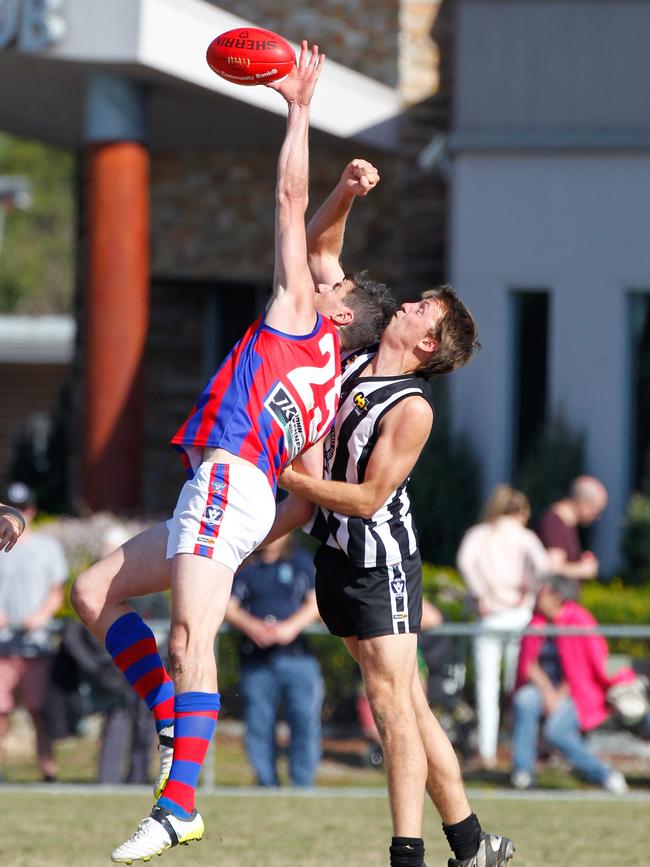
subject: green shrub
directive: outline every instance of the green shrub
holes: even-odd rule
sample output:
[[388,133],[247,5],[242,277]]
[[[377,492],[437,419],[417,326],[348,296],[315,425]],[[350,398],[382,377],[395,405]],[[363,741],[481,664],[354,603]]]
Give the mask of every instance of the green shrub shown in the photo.
[[621,543],[621,550],[623,558],[623,579],[626,585],[650,585],[650,498],[638,493],[632,496],[629,502],[623,524]]
[[537,518],[548,505],[566,495],[573,480],[584,472],[584,435],[571,430],[562,414],[558,414],[544,426],[521,461],[515,477],[515,487],[524,492],[530,500],[533,519]]
[[464,532],[476,520],[480,504],[480,473],[479,462],[472,450],[466,436],[452,433],[449,423],[449,413],[445,406],[445,393],[439,385],[436,400],[436,419],[431,436],[420,457],[408,487],[422,555],[424,559],[437,563],[451,565],[455,564],[457,550]]
[[469,619],[465,602],[467,594],[467,588],[462,578],[457,570],[451,567],[434,565],[424,562],[423,567],[423,596],[440,609],[446,620],[457,622]]
[[[580,601],[593,615],[600,624],[650,625],[650,595],[645,588],[625,587],[620,577],[606,584],[589,582],[582,588]],[[640,639],[608,639],[611,652],[626,654],[636,658],[647,657],[649,652],[648,641]]]

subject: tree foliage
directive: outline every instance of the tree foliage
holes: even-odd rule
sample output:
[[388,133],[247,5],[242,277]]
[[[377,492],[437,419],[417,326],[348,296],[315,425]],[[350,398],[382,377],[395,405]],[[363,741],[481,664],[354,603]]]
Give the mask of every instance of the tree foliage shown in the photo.
[[549,420],[524,456],[515,478],[515,487],[524,492],[530,500],[533,519],[537,518],[548,505],[566,496],[572,481],[584,472],[585,459],[584,435],[572,430],[561,413]]
[[624,564],[623,569],[623,578],[626,584],[646,586],[650,585],[650,498],[640,493],[634,493],[629,502],[623,523],[621,543],[621,550]]
[[421,455],[408,488],[423,559],[442,565],[453,565],[461,538],[468,527],[476,521],[480,504],[480,472],[479,463],[465,435],[453,433],[450,426],[445,389],[438,387],[436,391],[436,419],[431,436]]
[[74,261],[74,204],[73,187],[74,157],[72,153],[29,140],[20,139],[0,133],[0,175],[20,175],[28,178],[32,188],[32,203],[26,211],[12,210],[5,215],[4,235],[0,257],[0,313],[40,314],[69,312],[72,306]]

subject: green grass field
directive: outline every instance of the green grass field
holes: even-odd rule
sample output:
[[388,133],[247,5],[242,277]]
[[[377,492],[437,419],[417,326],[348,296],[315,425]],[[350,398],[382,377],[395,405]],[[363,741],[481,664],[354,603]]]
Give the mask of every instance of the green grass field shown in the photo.
[[[376,796],[354,797],[343,791],[303,797],[244,795],[201,795],[199,804],[207,829],[203,842],[164,853],[163,860],[170,867],[205,865],[216,867],[344,867],[386,867],[390,828],[385,798]],[[546,867],[552,865],[595,867],[624,864],[628,867],[645,867],[648,860],[643,840],[648,814],[648,802],[631,800],[592,800],[552,802],[527,799],[493,800],[487,794],[473,801],[484,827],[513,837],[518,845],[513,867]],[[110,851],[133,831],[138,820],[151,809],[148,795],[79,793],[78,787],[73,794],[64,791],[38,792],[5,789],[0,795],[3,821],[2,863],[16,867],[95,867],[110,864]],[[428,867],[444,867],[449,856],[436,814],[428,805],[425,822]]]

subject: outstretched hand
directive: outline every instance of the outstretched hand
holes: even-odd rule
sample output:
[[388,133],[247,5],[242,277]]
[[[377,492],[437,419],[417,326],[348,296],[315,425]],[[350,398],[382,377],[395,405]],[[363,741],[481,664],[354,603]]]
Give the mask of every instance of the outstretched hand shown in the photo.
[[293,69],[284,79],[264,85],[279,92],[289,104],[294,103],[306,106],[310,104],[316,84],[324,66],[325,55],[319,53],[318,45],[313,44],[310,50],[306,40],[302,40],[301,49],[297,65]]
[[345,185],[348,190],[357,196],[365,196],[379,183],[380,177],[378,170],[369,161],[362,159],[355,159],[348,164],[341,175],[341,180]]

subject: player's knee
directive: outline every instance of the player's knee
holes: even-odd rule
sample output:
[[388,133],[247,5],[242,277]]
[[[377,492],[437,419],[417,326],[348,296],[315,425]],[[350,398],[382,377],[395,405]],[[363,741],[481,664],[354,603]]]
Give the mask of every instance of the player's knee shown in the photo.
[[373,714],[380,732],[383,726],[389,728],[400,725],[410,723],[414,714],[410,689],[404,689],[402,684],[392,679],[381,679],[377,678],[366,682],[366,690]]
[[196,652],[196,648],[191,648],[189,631],[185,626],[172,623],[169,636],[168,652],[169,658],[170,674],[174,677],[187,673],[189,665],[198,662],[197,658],[200,654]]
[[93,580],[91,570],[84,570],[74,581],[71,587],[70,594],[70,601],[72,606],[79,616],[82,622],[88,626],[92,625],[97,619],[100,613],[103,601],[103,595],[98,594],[97,583]]

